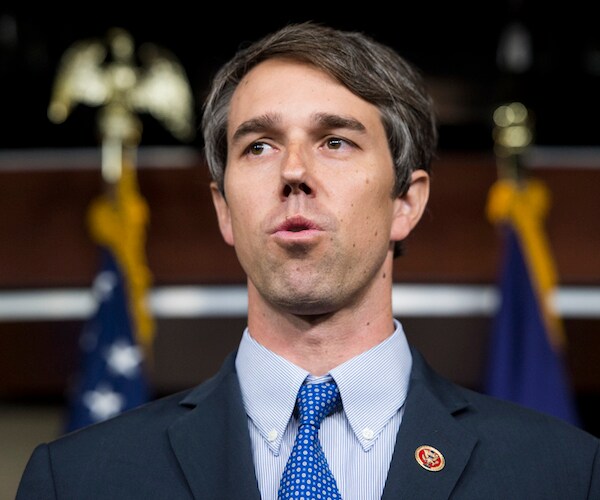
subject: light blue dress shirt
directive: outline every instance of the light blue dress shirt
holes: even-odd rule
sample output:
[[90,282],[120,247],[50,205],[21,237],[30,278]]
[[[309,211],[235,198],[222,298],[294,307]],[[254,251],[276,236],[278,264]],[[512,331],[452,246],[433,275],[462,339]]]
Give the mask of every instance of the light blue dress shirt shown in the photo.
[[262,499],[276,500],[280,478],[292,448],[299,424],[293,414],[296,396],[301,385],[307,377],[312,381],[326,381],[333,377],[339,388],[344,410],[333,414],[323,421],[319,435],[327,459],[344,500],[379,500],[382,494],[402,417],[412,363],[411,353],[401,324],[394,319],[396,328],[393,334],[378,345],[334,368],[325,377],[313,377],[308,372],[267,349],[253,339],[248,329],[244,331],[236,359],[236,365],[247,415],[257,477]]

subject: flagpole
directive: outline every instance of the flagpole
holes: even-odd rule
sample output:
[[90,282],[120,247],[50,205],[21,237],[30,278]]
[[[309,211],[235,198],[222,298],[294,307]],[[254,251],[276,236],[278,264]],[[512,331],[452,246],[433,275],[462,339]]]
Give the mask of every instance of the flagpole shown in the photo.
[[498,172],[498,178],[503,179],[513,179],[521,186],[527,176],[523,160],[524,154],[533,141],[534,131],[532,112],[521,102],[515,101],[506,104],[502,104],[495,109],[492,117],[494,124],[492,134],[494,142],[494,150]]

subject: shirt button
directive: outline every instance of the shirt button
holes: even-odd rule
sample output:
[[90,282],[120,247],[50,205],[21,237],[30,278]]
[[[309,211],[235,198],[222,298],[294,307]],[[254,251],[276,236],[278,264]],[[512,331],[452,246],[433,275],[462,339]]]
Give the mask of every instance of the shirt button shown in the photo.
[[277,439],[278,433],[275,429],[273,429],[268,433],[267,438],[269,442],[271,442],[275,441]]
[[374,431],[371,429],[367,427],[362,430],[362,436],[366,439],[370,440],[373,439],[374,435]]

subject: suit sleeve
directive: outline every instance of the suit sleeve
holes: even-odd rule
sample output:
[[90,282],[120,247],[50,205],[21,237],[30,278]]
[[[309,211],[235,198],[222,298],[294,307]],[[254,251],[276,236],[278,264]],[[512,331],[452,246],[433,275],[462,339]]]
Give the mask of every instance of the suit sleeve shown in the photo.
[[16,500],[31,500],[38,499],[51,500],[57,498],[54,483],[48,446],[44,443],[36,447],[29,460],[20,481],[16,497]]

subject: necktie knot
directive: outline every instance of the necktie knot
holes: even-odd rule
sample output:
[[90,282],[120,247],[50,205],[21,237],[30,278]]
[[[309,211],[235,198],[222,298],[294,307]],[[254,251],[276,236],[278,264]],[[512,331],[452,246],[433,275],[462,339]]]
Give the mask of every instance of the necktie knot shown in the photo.
[[299,413],[299,419],[300,425],[310,425],[318,429],[323,419],[337,408],[340,402],[339,390],[337,386],[334,382],[325,382],[327,383],[306,384],[302,385],[299,391],[297,399],[297,405]]

